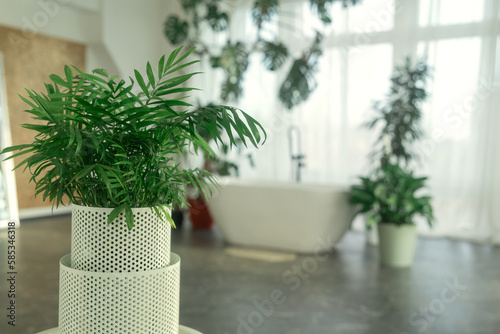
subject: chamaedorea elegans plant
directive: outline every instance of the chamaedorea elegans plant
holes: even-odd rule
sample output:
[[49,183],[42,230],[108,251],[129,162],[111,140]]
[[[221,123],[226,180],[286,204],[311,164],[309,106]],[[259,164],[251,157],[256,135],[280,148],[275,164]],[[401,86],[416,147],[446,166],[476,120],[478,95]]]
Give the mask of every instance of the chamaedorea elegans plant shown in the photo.
[[[27,110],[37,122],[22,126],[36,132],[33,143],[8,147],[4,152],[18,151],[9,158],[27,155],[15,168],[23,166],[32,173],[31,181],[36,184],[36,193],[58,205],[67,202],[86,206],[114,208],[107,222],[112,222],[121,212],[125,212],[128,229],[132,229],[134,222],[132,207],[150,207],[159,215],[171,206],[185,204],[184,185],[189,185],[206,195],[210,190],[209,184],[217,184],[209,172],[201,169],[184,170],[174,159],[188,144],[200,149],[207,155],[214,157],[215,153],[196,129],[202,129],[210,134],[216,143],[222,144],[224,134],[230,145],[240,142],[244,145],[250,144],[256,147],[265,142],[266,136],[264,128],[248,114],[236,108],[218,105],[191,111],[191,104],[185,101],[185,93],[196,89],[185,86],[185,82],[197,73],[178,74],[198,61],[183,62],[194,49],[182,54],[180,48],[172,52],[169,57],[162,56],[155,71],[148,62],[144,78],[137,70],[130,84],[100,69],[87,74],[76,68],[65,67],[65,78],[50,74],[51,83],[46,84],[46,94],[27,90],[28,97],[20,97],[31,107]],[[173,224],[169,214],[164,215]],[[133,89],[139,86],[138,93]]]

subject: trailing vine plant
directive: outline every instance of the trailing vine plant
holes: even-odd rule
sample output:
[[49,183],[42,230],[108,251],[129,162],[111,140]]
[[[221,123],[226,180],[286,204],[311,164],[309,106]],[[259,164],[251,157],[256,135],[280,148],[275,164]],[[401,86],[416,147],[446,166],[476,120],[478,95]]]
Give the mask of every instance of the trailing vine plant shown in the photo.
[[[212,68],[220,68],[225,75],[221,86],[221,100],[225,102],[232,100],[236,101],[242,96],[244,76],[249,64],[249,58],[252,53],[261,53],[263,66],[270,71],[277,71],[289,62],[291,65],[279,90],[278,97],[286,108],[290,109],[307,100],[317,85],[315,78],[319,58],[322,54],[321,43],[322,35],[318,32],[308,48],[302,51],[299,57],[292,59],[292,46],[286,44],[277,37],[270,39],[263,37],[262,31],[281,13],[281,0],[254,0],[251,16],[257,32],[253,43],[247,43],[228,39],[223,49],[212,48],[202,40],[202,23],[206,22],[213,32],[218,33],[226,30],[229,26],[231,17],[229,12],[222,9],[234,2],[226,0],[179,0],[183,10],[185,19],[174,14],[167,17],[164,27],[164,32],[167,39],[174,45],[182,43],[196,47],[196,52],[201,56],[209,55]],[[331,23],[330,8],[335,2],[341,2],[344,8],[358,4],[362,0],[309,0],[311,9],[321,20],[326,25]]]

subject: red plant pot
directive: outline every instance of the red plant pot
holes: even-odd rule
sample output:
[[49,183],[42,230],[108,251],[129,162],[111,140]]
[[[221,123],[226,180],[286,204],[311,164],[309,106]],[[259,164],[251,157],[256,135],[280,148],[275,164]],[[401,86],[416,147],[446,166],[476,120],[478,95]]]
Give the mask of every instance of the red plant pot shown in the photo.
[[190,214],[190,218],[192,225],[193,229],[210,229],[213,225],[213,220],[208,208],[208,206],[204,198],[201,197],[197,198],[187,199],[190,206],[189,210]]

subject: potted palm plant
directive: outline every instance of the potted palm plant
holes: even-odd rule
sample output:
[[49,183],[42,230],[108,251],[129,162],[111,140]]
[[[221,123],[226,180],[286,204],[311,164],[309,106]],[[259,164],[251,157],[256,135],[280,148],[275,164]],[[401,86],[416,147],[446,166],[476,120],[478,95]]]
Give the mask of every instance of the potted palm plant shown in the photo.
[[420,215],[432,227],[433,219],[433,213],[430,196],[418,194],[425,185],[427,177],[415,177],[413,173],[406,171],[396,164],[386,163],[371,177],[360,177],[361,184],[352,186],[350,202],[358,207],[358,213],[367,214],[367,222],[369,226],[376,224],[380,240],[380,253],[382,263],[391,266],[403,267],[412,265],[416,243],[416,231],[415,218]]
[[147,62],[145,77],[137,69],[130,83],[108,75],[105,70],[99,69],[87,74],[77,68],[65,67],[63,77],[52,74],[43,94],[27,89],[27,97],[21,97],[29,107],[27,111],[37,121],[22,126],[35,131],[34,142],[7,148],[3,152],[17,152],[10,157],[26,156],[15,168],[24,167],[32,174],[31,180],[36,184],[36,194],[57,205],[73,203],[71,254],[61,259],[59,333],[178,333],[179,257],[170,252],[170,227],[174,224],[170,214],[172,205],[185,205],[185,184],[206,195],[216,181],[208,171],[200,169],[184,170],[176,161],[176,156],[189,144],[211,156],[216,155],[196,129],[203,129],[212,135],[212,139],[218,144],[222,143],[221,128],[229,139],[230,145],[236,144],[236,138],[244,145],[250,144],[256,146],[264,142],[266,137],[263,127],[249,115],[233,107],[216,105],[202,110],[193,110],[183,94],[195,90],[184,83],[197,73],[178,74],[198,61],[183,62],[194,50],[183,53],[180,47],[167,57],[163,56],[155,69]]

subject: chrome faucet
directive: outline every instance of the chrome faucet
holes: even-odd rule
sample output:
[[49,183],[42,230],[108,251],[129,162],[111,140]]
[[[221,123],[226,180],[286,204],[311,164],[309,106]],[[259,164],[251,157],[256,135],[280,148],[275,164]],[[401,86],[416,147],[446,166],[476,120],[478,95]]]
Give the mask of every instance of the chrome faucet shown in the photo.
[[[301,168],[305,167],[304,161],[305,157],[301,152],[301,138],[300,129],[296,126],[290,126],[288,130],[289,147],[292,164],[292,178],[297,182],[301,182]],[[295,138],[296,136],[296,146],[294,151],[294,146],[293,135],[294,131],[296,133]]]

